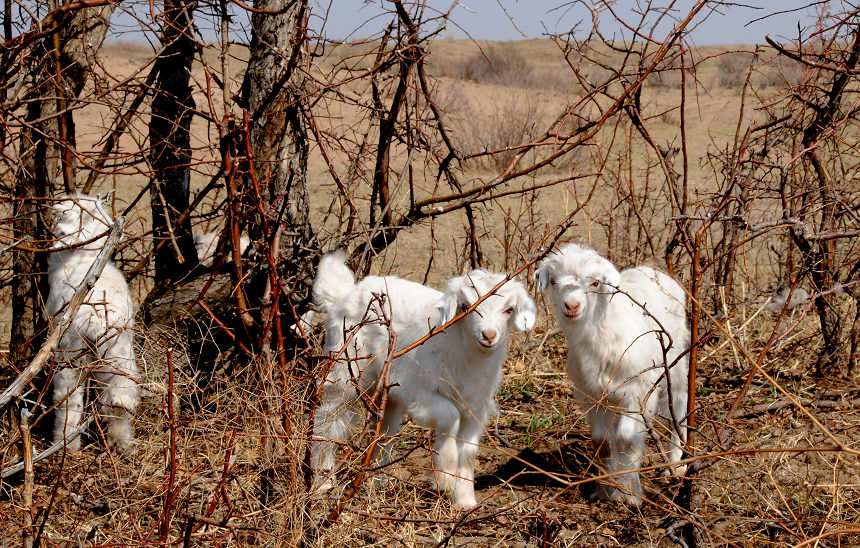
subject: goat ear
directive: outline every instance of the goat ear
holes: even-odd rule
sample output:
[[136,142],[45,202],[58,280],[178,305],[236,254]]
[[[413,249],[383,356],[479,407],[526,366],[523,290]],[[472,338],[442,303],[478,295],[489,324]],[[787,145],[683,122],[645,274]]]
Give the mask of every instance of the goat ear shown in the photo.
[[514,324],[517,329],[521,331],[527,331],[533,328],[536,320],[537,310],[536,304],[528,293],[523,285],[518,282],[511,282],[516,284],[517,294],[517,304],[514,319]]
[[448,281],[446,291],[437,303],[434,310],[433,327],[435,329],[452,320],[457,313],[464,276],[459,276]]
[[549,284],[550,274],[550,269],[549,265],[544,262],[535,270],[533,275],[533,279],[536,285],[536,289],[540,292],[544,292],[547,288]]
[[601,277],[601,281],[606,284],[612,288],[619,288],[621,280],[619,271],[613,267],[609,270],[603,273]]
[[451,320],[456,314],[458,306],[458,302],[456,294],[450,294],[446,292],[437,303],[434,310],[434,316],[432,319],[432,328],[437,329]]

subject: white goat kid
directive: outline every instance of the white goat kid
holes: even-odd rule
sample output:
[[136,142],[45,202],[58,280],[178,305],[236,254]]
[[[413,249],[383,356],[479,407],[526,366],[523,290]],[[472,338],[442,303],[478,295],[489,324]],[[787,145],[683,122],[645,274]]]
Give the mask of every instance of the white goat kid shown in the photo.
[[[198,261],[202,266],[209,267],[213,266],[214,258],[221,233],[220,231],[212,231],[201,233],[194,236],[194,242],[198,257]],[[250,243],[249,235],[240,235],[240,255],[244,255]]]
[[[359,391],[372,393],[381,375],[390,350],[388,324],[396,335],[396,349],[404,348],[471,307],[483,296],[490,294],[462,319],[392,362],[389,375],[390,390],[383,418],[382,434],[388,439],[399,431],[405,415],[416,423],[434,430],[434,479],[438,489],[451,495],[455,506],[469,509],[477,504],[474,492],[474,459],[488,419],[496,410],[494,397],[502,378],[502,366],[507,356],[509,336],[512,329],[527,330],[533,328],[536,311],[534,302],[519,282],[510,280],[491,294],[492,289],[507,277],[477,269],[468,275],[451,279],[444,294],[422,285],[395,277],[368,277],[356,284],[341,252],[322,258],[314,287],[316,304],[327,313],[326,350],[331,353],[343,352],[323,384],[321,404],[315,429],[314,470],[329,479],[335,465],[334,442],[344,441],[361,417],[356,386]],[[390,444],[384,444],[381,461],[390,461]]]
[[[536,286],[550,298],[555,317],[568,342],[567,373],[573,385],[576,400],[587,413],[592,440],[608,473],[617,474],[626,470],[634,471],[615,476],[609,480],[618,483],[620,488],[599,484],[593,496],[640,505],[642,492],[638,472],[644,452],[647,426],[655,423],[665,425],[671,433],[669,461],[676,464],[682,457],[682,440],[686,440],[686,421],[688,360],[686,354],[691,339],[686,318],[686,296],[679,284],[665,274],[644,266],[619,271],[607,260],[591,249],[575,244],[570,244],[543,260],[535,272]],[[675,464],[670,472],[679,474],[684,468]],[[665,380],[667,366],[669,383]]]
[[[59,342],[54,358],[65,367],[55,373],[53,382],[56,410],[54,440],[61,441],[78,426],[83,412],[84,392],[84,374],[89,370],[102,387],[101,394],[102,416],[108,420],[107,437],[110,444],[123,450],[128,448],[135,434],[130,419],[139,401],[138,388],[135,379],[137,371],[133,349],[133,304],[128,286],[122,272],[109,262],[74,316],[71,325]],[[73,194],[55,204],[53,233],[56,239],[48,259],[50,292],[46,304],[49,313],[55,315],[69,302],[105,243],[112,220],[108,207],[101,197]],[[75,451],[80,450],[80,437],[68,441],[68,448]]]

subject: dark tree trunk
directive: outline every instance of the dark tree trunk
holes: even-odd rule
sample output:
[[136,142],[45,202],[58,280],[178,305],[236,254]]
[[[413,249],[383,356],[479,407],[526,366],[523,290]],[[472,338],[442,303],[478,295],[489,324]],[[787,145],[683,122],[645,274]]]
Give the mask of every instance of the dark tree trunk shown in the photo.
[[[44,204],[39,198],[50,197],[59,189],[74,190],[75,170],[74,160],[75,132],[71,109],[61,116],[55,116],[81,93],[96,52],[104,40],[115,5],[108,5],[69,12],[50,22],[63,29],[36,44],[21,63],[30,68],[27,117],[28,127],[23,131],[19,145],[21,168],[15,192],[13,231],[15,240],[44,239],[46,235],[44,223],[50,218],[41,214]],[[47,295],[46,277],[47,259],[45,255],[18,249],[13,260],[14,276],[12,306],[13,318],[10,345],[11,360],[19,365],[30,357],[34,348],[37,326],[42,323],[41,303]]]
[[167,0],[165,4],[162,43],[166,48],[156,62],[157,77],[152,105],[152,113],[149,129],[149,136],[151,147],[150,160],[153,171],[150,193],[154,247],[166,240],[164,244],[155,248],[155,283],[180,279],[198,264],[198,259],[194,243],[190,216],[186,215],[182,223],[177,222],[190,205],[190,127],[195,106],[189,83],[196,43],[193,37],[193,11],[196,6],[196,1]]
[[[835,74],[827,92],[826,101],[815,109],[815,119],[803,129],[802,142],[804,149],[803,158],[811,167],[823,207],[817,230],[826,231],[836,226],[835,219],[837,199],[833,194],[833,184],[818,151],[818,142],[821,135],[831,127],[838,114],[842,100],[854,70],[860,63],[860,28],[855,27],[847,57],[844,62],[844,71]],[[837,366],[840,347],[841,318],[836,297],[831,290],[835,281],[835,241],[826,239],[815,243],[806,241],[806,237],[793,230],[792,235],[803,254],[803,258],[811,275],[815,290],[819,293],[814,302],[819,318],[822,336],[822,345],[816,364],[816,376],[823,376],[825,370]]]

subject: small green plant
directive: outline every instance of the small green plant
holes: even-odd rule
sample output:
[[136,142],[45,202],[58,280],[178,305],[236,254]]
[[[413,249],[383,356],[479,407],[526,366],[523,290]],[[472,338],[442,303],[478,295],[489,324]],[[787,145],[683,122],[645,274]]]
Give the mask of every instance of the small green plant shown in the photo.
[[539,390],[532,384],[528,382],[515,382],[504,384],[498,391],[497,398],[500,403],[515,402],[529,403],[534,402],[539,395]]
[[523,436],[523,442],[525,446],[530,447],[533,443],[537,432],[563,421],[565,417],[563,412],[558,411],[552,414],[547,414],[543,413],[532,417]]

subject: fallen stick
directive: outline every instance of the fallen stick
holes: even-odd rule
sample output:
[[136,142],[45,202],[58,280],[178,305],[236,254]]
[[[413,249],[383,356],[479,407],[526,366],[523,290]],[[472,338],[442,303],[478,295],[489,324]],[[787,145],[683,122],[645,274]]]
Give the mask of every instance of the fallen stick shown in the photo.
[[[32,456],[32,466],[59,451],[70,442],[82,434],[94,420],[91,414],[75,428],[69,432],[66,439],[59,440],[41,452]],[[25,469],[25,459],[7,468],[3,468],[0,474],[0,478],[5,479],[19,473]]]
[[[854,399],[837,401],[827,400],[814,400],[807,398],[796,398],[800,404],[821,409],[836,409],[860,407],[860,399]],[[744,413],[734,418],[748,418],[762,414],[779,410],[794,405],[789,399],[781,399],[767,403],[754,406]]]

